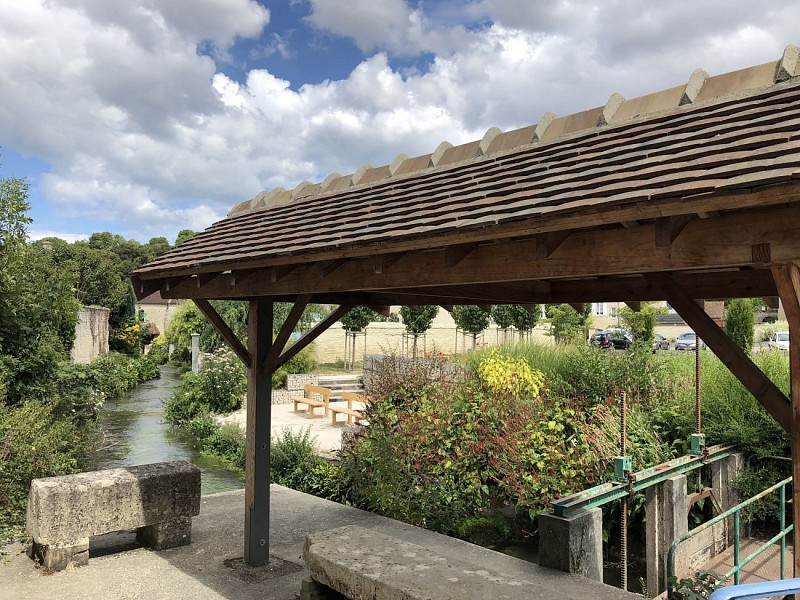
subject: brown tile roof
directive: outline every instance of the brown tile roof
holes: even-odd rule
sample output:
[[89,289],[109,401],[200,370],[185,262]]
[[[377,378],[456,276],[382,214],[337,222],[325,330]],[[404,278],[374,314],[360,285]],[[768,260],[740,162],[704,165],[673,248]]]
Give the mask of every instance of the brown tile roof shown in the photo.
[[[294,256],[297,263],[315,259],[313,255],[339,248],[344,254],[367,246],[387,253],[399,242],[418,240],[419,247],[448,244],[460,233],[514,226],[521,231],[534,222],[540,229],[557,216],[573,215],[570,228],[593,226],[582,215],[612,212],[636,204],[655,207],[659,201],[699,195],[729,194],[733,190],[800,180],[800,86],[797,47],[789,46],[780,61],[714,77],[697,70],[685,85],[628,101],[615,93],[606,105],[562,118],[548,113],[536,124],[505,133],[491,128],[482,140],[456,146],[444,142],[434,153],[411,159],[401,154],[392,164],[378,167],[364,166],[352,175],[334,174],[318,185],[305,182],[292,191],[278,189],[234,206],[228,217],[138,271],[143,278],[264,265]],[[736,196],[731,197],[730,209],[738,208]]]

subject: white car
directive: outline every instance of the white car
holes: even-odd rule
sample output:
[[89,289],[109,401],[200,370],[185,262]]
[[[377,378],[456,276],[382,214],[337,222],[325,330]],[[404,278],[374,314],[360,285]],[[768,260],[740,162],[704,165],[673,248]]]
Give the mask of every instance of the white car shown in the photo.
[[785,351],[789,351],[789,331],[777,331],[772,334],[768,343],[768,347]]

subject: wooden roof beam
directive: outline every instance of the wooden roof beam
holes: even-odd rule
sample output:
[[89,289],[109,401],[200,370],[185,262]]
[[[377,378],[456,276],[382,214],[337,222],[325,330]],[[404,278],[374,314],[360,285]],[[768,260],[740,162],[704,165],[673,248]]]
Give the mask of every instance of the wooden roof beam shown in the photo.
[[288,315],[276,337],[262,365],[262,372],[270,376],[276,369],[274,366],[285,347],[289,339],[311,299],[311,294],[305,294],[297,297]]
[[230,286],[233,287],[245,281],[249,277],[255,273],[256,269],[242,269],[240,270],[232,271],[229,276],[228,281]]
[[158,280],[143,280],[138,276],[134,275],[131,277],[136,299],[140,300],[160,290],[161,288],[161,282]]
[[316,339],[333,324],[350,311],[355,305],[341,305],[335,309],[325,318],[305,334],[291,346],[283,351],[272,366],[273,372],[277,370]]
[[227,324],[208,301],[203,299],[195,299],[194,302],[199,309],[231,349],[239,358],[247,368],[251,368],[251,357],[249,352],[230,328]]
[[[741,383],[764,407],[786,431],[791,431],[792,416],[789,400],[783,393],[727,335],[705,312],[701,307],[678,286],[672,277],[664,272],[648,276],[662,292],[664,297],[676,311],[707,345]],[[780,277],[776,277],[776,282],[780,288]]]
[[625,303],[629,308],[635,312],[639,312],[641,309],[641,302],[637,301],[625,301]]

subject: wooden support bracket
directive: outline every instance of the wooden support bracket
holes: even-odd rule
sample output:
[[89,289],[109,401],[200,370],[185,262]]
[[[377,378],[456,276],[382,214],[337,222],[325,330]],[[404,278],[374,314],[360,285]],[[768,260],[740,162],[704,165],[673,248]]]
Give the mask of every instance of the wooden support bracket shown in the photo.
[[[795,481],[800,481],[800,267],[794,263],[773,265],[772,271],[782,304],[786,313],[790,334],[790,393],[791,397],[792,473]],[[794,577],[800,576],[800,535],[794,535]],[[793,494],[793,520],[797,523],[800,518],[800,486],[795,486]]]
[[377,313],[387,318],[391,315],[391,307],[387,305],[388,306],[367,306],[372,310]]
[[131,277],[135,293],[138,300],[140,300],[160,290],[160,282],[156,280],[143,280],[135,275]]
[[536,259],[548,259],[556,249],[566,240],[570,233],[568,229],[562,231],[557,231],[540,234],[535,236],[536,244]]
[[229,278],[229,282],[231,287],[233,287],[241,283],[251,276],[255,271],[254,269],[244,269],[242,270],[232,271]]
[[288,348],[283,351],[272,366],[274,370],[279,369],[284,364],[312,342],[337,321],[352,309],[355,305],[341,305],[335,309],[324,319]]
[[401,258],[407,253],[399,252],[400,253],[384,254],[377,255],[372,258],[374,271],[375,274],[382,274],[393,266]]
[[297,265],[283,265],[270,268],[270,280],[272,283],[276,283],[280,281],[293,271],[294,271]]
[[244,363],[247,368],[251,368],[251,356],[248,350],[236,336],[227,324],[208,301],[203,299],[195,299],[194,301],[200,311],[201,311],[231,349],[239,358]]
[[441,304],[441,308],[442,308],[449,313],[452,313],[454,308],[453,305],[449,305]]
[[583,303],[569,303],[569,307],[570,305],[575,311],[579,313],[583,313],[585,309],[585,304]]
[[311,299],[311,294],[305,294],[297,297],[294,304],[276,337],[262,365],[262,372],[270,376],[275,370],[274,366],[285,347],[290,337]]
[[635,312],[639,312],[641,309],[641,302],[637,301],[626,301],[625,303],[629,308]]
[[695,300],[686,295],[669,274],[663,273],[655,273],[647,276],[661,292],[663,296],[685,321],[709,347],[751,394],[755,397],[786,431],[791,431],[791,413],[789,400],[781,391],[698,305]]
[[656,247],[667,247],[671,245],[689,223],[697,217],[693,214],[681,215],[661,218],[656,220],[655,229],[655,243]]
[[335,259],[330,261],[326,261],[319,263],[319,274],[320,278],[324,278],[328,276],[347,262],[347,259],[342,258],[340,259]]
[[216,279],[222,275],[222,273],[203,273],[205,274],[200,274],[195,277],[196,281],[196,286],[198,290],[205,285]]
[[445,263],[447,267],[451,268],[456,266],[469,254],[476,248],[478,247],[478,243],[470,243],[466,244],[462,244],[447,246],[445,248]]

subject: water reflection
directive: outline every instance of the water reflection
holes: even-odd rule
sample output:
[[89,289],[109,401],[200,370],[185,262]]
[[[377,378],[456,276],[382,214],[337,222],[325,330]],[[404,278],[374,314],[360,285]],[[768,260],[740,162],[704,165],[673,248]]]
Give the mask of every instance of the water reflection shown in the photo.
[[120,401],[106,403],[100,418],[107,446],[96,455],[96,469],[103,469],[174,460],[189,460],[202,470],[202,493],[206,494],[243,488],[243,479],[240,473],[225,466],[221,461],[201,455],[192,445],[191,441],[172,430],[164,419],[164,403],[174,392],[181,381],[177,369],[161,366],[161,378],[140,384]]

